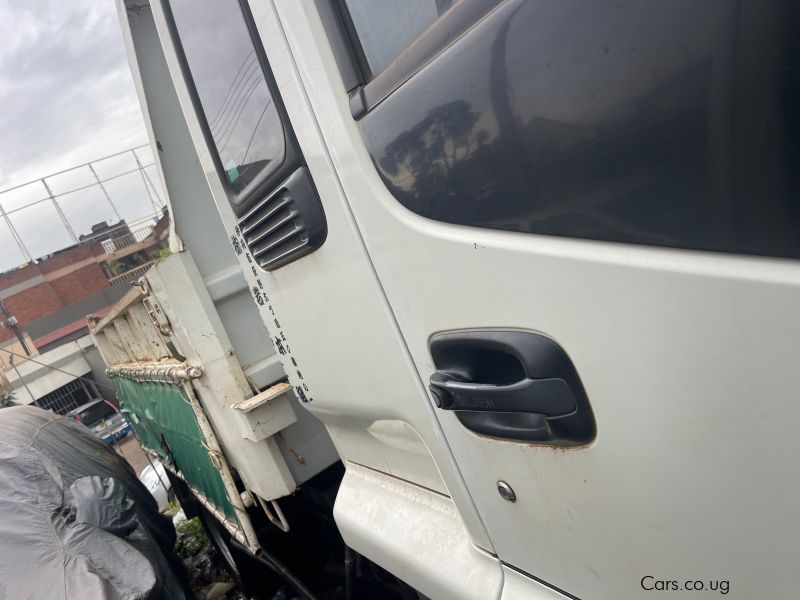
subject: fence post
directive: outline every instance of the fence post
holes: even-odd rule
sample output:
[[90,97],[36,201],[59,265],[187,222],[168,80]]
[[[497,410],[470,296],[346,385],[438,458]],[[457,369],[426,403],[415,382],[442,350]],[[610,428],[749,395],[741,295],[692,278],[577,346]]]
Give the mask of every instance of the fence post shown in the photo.
[[14,227],[9,217],[3,208],[1,203],[0,205],[0,214],[10,230],[11,234],[27,262],[33,262],[33,257],[27,249],[22,241],[22,239]]
[[96,172],[91,162],[87,165],[111,207],[118,220],[118,221],[122,221],[122,217],[102,182]]
[[52,191],[45,180],[45,178],[41,178],[40,180],[45,188],[49,197],[52,201],[58,213],[75,244],[79,244],[79,240],[67,219],[56,199]]
[[135,149],[130,149],[133,155],[137,164],[140,173],[148,196],[155,210],[156,214],[160,214],[160,207],[155,202],[151,193],[150,188],[152,188],[161,203],[161,199],[151,181],[140,161],[138,156],[135,151]]

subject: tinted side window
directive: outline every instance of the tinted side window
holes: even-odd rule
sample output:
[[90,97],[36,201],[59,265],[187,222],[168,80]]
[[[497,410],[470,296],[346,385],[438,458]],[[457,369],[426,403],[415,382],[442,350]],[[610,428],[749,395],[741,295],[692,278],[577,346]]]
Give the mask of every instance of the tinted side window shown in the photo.
[[398,56],[412,44],[414,40],[452,6],[454,0],[344,0],[370,71],[374,74],[382,71]]
[[236,0],[162,0],[162,4],[193,105],[217,169],[227,186],[227,198],[238,219],[238,227],[232,241],[235,251],[266,270],[278,269],[314,251],[324,243],[327,235],[326,218],[312,178],[290,124],[246,3]]
[[104,402],[100,402],[79,413],[79,418],[83,424],[90,427],[95,425],[102,419],[109,418],[118,412]]
[[234,0],[172,0],[170,4],[174,21],[204,116],[228,184],[234,193],[241,192],[260,175],[267,174],[277,169],[283,162],[286,144],[280,117],[238,1]]
[[409,209],[424,216],[451,223],[522,232],[674,247],[799,258],[800,252],[800,39],[796,34],[800,5],[790,0],[709,0],[705,2],[645,0],[583,2],[576,0],[507,0],[361,117],[360,125],[376,166],[395,197]]

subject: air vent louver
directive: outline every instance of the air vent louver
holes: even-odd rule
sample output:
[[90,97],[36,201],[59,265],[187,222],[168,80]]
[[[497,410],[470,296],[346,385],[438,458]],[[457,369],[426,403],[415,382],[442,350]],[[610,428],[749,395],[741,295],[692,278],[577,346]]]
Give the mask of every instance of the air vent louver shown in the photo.
[[296,171],[281,185],[269,195],[258,203],[239,220],[239,227],[250,254],[263,269],[272,270],[284,265],[310,252],[321,245],[325,238],[326,232],[325,217],[306,168],[302,167]]

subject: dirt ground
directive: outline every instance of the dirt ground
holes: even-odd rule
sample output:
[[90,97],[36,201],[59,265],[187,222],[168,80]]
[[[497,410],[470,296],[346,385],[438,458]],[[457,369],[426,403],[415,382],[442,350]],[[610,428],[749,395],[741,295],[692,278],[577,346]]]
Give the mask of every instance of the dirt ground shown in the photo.
[[118,453],[122,455],[129,462],[136,472],[138,477],[144,468],[149,464],[147,456],[142,450],[135,436],[131,433],[121,440],[117,442],[114,446]]

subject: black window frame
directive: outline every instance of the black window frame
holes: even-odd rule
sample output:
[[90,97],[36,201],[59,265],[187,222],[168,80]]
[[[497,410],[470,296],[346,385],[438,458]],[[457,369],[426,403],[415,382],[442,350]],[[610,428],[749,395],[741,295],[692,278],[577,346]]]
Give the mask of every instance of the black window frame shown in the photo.
[[180,37],[169,0],[159,0],[167,25],[172,43],[180,66],[181,74],[190,95],[194,112],[201,129],[219,178],[227,195],[230,204],[237,218],[246,213],[251,207],[274,187],[289,177],[291,173],[304,163],[303,156],[296,138],[270,66],[247,1],[237,0],[254,50],[280,120],[284,142],[283,160],[275,169],[264,169],[239,192],[235,191],[228,179],[208,123],[208,118],[202,105]]
[[458,0],[388,66],[380,72],[374,73],[369,69],[367,58],[344,0],[317,0],[317,7],[335,57],[345,88],[349,95],[351,113],[354,119],[358,120],[374,108],[426,64],[501,4],[505,0]]

